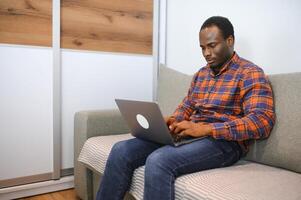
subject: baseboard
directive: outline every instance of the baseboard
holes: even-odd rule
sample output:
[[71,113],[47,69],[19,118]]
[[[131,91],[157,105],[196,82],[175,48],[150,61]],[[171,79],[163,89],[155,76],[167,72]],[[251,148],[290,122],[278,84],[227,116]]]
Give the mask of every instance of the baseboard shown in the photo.
[[35,183],[6,188],[0,189],[0,199],[3,200],[7,200],[25,197],[41,194],[57,191],[73,188],[74,186],[74,176],[66,176],[58,180],[54,180]]
[[[43,182],[51,180],[53,180],[53,173],[51,172],[48,173],[38,174],[27,176],[19,177],[10,179],[0,180],[0,189],[22,185],[35,183],[39,182]],[[67,168],[65,169],[61,169],[60,171],[61,177],[70,176],[74,174],[74,168]]]

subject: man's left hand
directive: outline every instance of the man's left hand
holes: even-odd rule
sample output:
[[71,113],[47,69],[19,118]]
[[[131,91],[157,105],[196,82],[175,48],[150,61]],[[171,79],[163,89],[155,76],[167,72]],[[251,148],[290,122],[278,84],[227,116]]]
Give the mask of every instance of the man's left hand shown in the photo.
[[169,126],[170,131],[175,134],[176,134],[182,137],[187,136],[198,137],[211,135],[212,134],[212,130],[210,125],[206,123],[195,123],[191,121],[187,121],[186,120],[179,122],[175,122]]

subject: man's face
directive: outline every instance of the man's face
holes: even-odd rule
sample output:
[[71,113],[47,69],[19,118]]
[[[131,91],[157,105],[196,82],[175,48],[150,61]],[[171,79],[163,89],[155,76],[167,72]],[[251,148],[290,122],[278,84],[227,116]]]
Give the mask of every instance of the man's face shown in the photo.
[[233,49],[234,41],[233,37],[231,36],[226,39],[224,39],[222,34],[218,27],[216,26],[210,26],[212,27],[208,27],[201,30],[199,36],[200,46],[202,49],[202,53],[208,64],[213,68],[220,67],[231,57],[233,53]]

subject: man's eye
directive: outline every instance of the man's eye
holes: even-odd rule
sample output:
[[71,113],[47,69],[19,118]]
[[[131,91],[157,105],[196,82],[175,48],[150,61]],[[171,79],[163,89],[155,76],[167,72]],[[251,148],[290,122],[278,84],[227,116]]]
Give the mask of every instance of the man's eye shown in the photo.
[[216,43],[213,43],[209,45],[212,49],[213,48],[216,46]]

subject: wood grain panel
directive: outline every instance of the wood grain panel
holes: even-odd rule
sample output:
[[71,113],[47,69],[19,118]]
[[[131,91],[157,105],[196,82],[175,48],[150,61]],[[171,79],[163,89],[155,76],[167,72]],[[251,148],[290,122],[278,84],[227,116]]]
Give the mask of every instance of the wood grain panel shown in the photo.
[[51,46],[52,40],[52,1],[50,0],[0,0],[0,43],[22,44],[26,45],[30,45]]
[[153,0],[62,0],[61,21],[61,46],[64,48],[78,49],[102,51],[148,54],[152,54],[152,20]]

